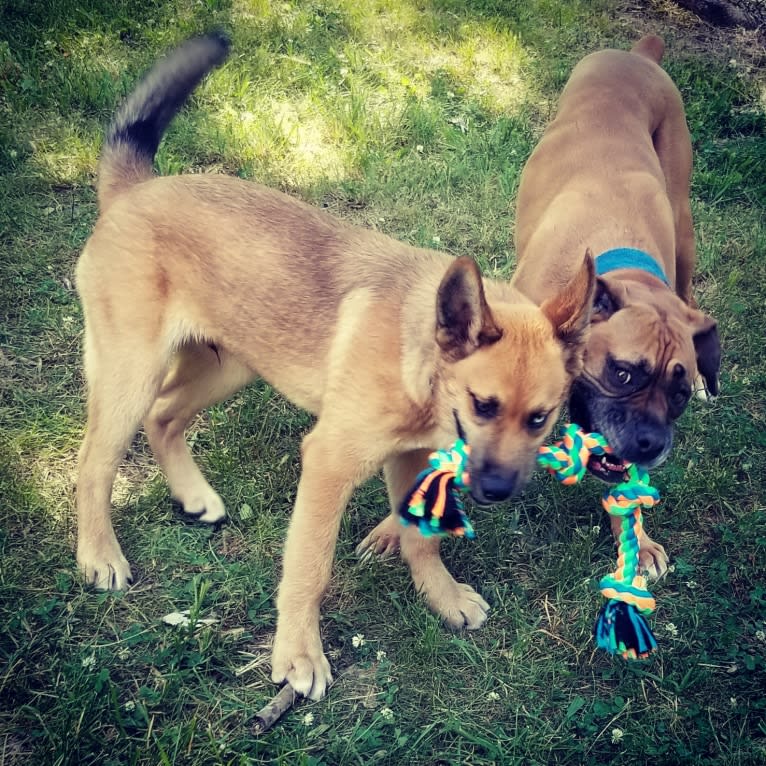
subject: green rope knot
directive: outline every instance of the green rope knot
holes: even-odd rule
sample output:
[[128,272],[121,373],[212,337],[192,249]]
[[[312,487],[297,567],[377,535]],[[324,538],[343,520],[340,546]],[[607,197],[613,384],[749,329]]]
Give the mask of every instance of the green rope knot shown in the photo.
[[464,505],[458,491],[467,489],[469,485],[468,460],[471,448],[463,441],[458,439],[449,450],[437,450],[429,456],[429,467],[418,475],[412,488],[400,505],[399,512],[401,522],[405,525],[416,525],[423,536],[464,536],[470,539],[475,538],[475,532],[464,510]]
[[[609,514],[621,518],[621,531],[618,543],[618,560],[616,570],[602,579],[598,587],[608,601],[599,612],[593,631],[597,646],[626,659],[644,659],[657,649],[657,642],[644,617],[655,609],[655,600],[646,587],[646,580],[639,570],[640,539],[642,532],[641,507],[650,508],[657,504],[660,498],[657,490],[649,484],[648,473],[634,464],[622,463],[623,481],[608,487],[602,498],[602,505]],[[564,484],[575,484],[585,476],[591,456],[612,453],[603,435],[585,432],[575,423],[566,426],[562,440],[551,445],[540,447],[537,461]]]

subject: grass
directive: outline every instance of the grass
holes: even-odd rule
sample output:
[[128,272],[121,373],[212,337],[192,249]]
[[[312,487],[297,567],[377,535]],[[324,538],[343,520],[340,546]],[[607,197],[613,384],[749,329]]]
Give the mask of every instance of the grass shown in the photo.
[[[585,763],[760,764],[766,759],[766,499],[764,492],[766,275],[764,71],[748,42],[713,33],[659,1],[638,17],[618,1],[405,0],[274,2],[267,0],[20,1],[0,5],[0,317],[0,764],[581,764]],[[135,440],[115,486],[115,521],[139,581],[124,594],[96,594],[83,588],[75,569],[73,490],[76,455],[84,424],[80,353],[81,313],[72,285],[73,265],[96,217],[93,175],[103,130],[120,98],[155,56],[182,38],[217,25],[233,32],[234,57],[201,87],[162,144],[157,163],[162,173],[221,171],[269,183],[351,220],[415,244],[475,255],[489,274],[511,275],[513,204],[521,168],[552,111],[573,62],[601,45],[627,47],[640,29],[660,32],[669,44],[665,64],[683,91],[695,145],[693,200],[700,260],[696,289],[701,305],[719,319],[724,348],[723,395],[709,407],[695,401],[680,422],[674,456],[655,476],[665,500],[649,524],[673,555],[676,570],[655,588],[659,606],[652,619],[662,651],[647,664],[627,665],[594,653],[589,631],[600,600],[594,584],[612,565],[613,550],[593,485],[563,490],[538,476],[517,502],[490,510],[471,509],[479,540],[445,544],[450,569],[479,589],[494,608],[487,626],[475,634],[450,634],[421,603],[400,563],[358,564],[353,547],[386,511],[385,492],[377,479],[358,491],[343,521],[333,582],[324,606],[322,632],[338,681],[325,701],[302,705],[260,739],[250,733],[249,718],[274,692],[267,667],[281,548],[297,481],[299,442],[312,420],[261,383],[201,416],[189,436],[213,484],[227,501],[231,521],[219,531],[181,521],[141,435]],[[161,616],[184,609],[218,621],[209,626],[172,628]]]

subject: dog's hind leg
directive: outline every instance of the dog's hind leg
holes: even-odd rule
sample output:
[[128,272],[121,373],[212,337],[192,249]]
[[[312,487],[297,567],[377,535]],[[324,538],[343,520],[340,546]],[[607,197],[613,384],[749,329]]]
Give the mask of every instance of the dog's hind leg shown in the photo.
[[[399,543],[402,557],[410,568],[416,590],[424,596],[431,609],[442,617],[451,628],[477,629],[486,622],[489,605],[470,585],[457,582],[444,566],[439,552],[440,538],[436,537],[425,538],[415,526],[403,527],[396,522],[399,527]],[[386,463],[384,469],[393,514],[397,513],[399,505],[414,483],[418,473],[427,465],[427,452],[420,450],[390,458]],[[374,530],[372,535],[379,531],[390,535],[394,520],[392,515]]]
[[201,344],[189,344],[180,349],[161,387],[159,394],[143,424],[153,452],[165,474],[173,497],[182,504],[184,512],[204,522],[215,523],[226,517],[223,501],[206,480],[192,457],[185,439],[185,430],[196,414],[211,405],[227,398],[255,377],[252,371],[229,354],[211,345]]
[[117,469],[140,423],[155,397],[167,365],[167,359],[138,344],[132,350],[115,344],[102,343],[97,347],[86,331],[85,348],[85,370],[88,383],[88,419],[85,437],[80,452],[76,495],[77,499],[78,527],[77,560],[86,582],[100,589],[122,590],[132,582],[130,566],[123,554],[114,532],[111,519],[111,492]]

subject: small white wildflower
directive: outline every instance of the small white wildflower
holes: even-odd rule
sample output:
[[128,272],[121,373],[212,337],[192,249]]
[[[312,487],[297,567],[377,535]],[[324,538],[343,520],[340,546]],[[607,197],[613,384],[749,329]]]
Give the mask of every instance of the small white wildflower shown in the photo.
[[423,145],[418,144],[416,147],[416,151],[421,153],[425,150],[424,149]]
[[730,67],[736,67],[737,65],[737,60],[733,58],[728,61]]
[[500,699],[500,695],[496,691],[492,691],[487,694],[487,699],[488,701],[493,702],[497,701]]
[[380,711],[380,714],[383,719],[390,722],[394,720],[394,714],[391,708],[387,707],[383,707]]
[[135,708],[135,702],[131,700],[128,701],[123,704],[123,709],[127,712],[132,712]]
[[356,648],[362,647],[366,643],[363,634],[359,633],[352,637],[352,645]]
[[120,660],[127,660],[130,656],[131,653],[129,648],[124,647],[118,651],[117,655]]
[[387,655],[385,650],[377,650],[376,654],[376,658],[379,662],[386,658]]
[[83,658],[81,663],[83,668],[87,670],[91,670],[96,666],[96,661],[95,654],[91,654],[90,656]]
[[674,623],[668,623],[665,627],[667,632],[673,637],[677,637],[678,635],[678,629],[675,625]]
[[348,73],[348,69],[345,67],[341,67],[339,70],[339,75],[340,73],[341,77],[345,77]]
[[757,630],[755,634],[756,639],[757,639],[762,642],[766,641],[766,631],[762,630]]
[[695,589],[699,586],[698,585],[695,580],[691,580],[686,582],[687,587],[691,589]]
[[438,235],[434,235],[432,238],[432,242],[435,244],[439,244],[441,241],[440,237]]
[[594,525],[592,528],[591,532],[593,536],[597,536],[601,533],[601,529],[600,525]]
[[619,728],[614,728],[611,733],[611,740],[614,745],[620,743],[623,738],[624,734],[623,730]]
[[302,722],[304,726],[311,726],[314,721],[314,716],[312,712],[306,712],[302,718]]
[[447,91],[447,93],[446,94],[449,99],[453,99],[455,97],[455,93],[451,91]]
[[731,707],[733,708],[737,707],[738,702],[736,697],[730,697],[730,698],[729,702]]

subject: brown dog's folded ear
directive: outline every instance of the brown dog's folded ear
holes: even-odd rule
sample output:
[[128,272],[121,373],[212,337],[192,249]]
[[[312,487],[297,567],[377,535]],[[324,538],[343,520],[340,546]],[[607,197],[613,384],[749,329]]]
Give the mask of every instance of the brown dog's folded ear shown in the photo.
[[502,332],[496,323],[486,301],[481,274],[477,265],[472,259],[464,256],[456,259],[450,266],[442,280],[437,293],[437,311],[436,340],[445,355],[456,361],[469,355],[481,346],[493,343],[500,339]]
[[717,396],[719,392],[719,374],[721,358],[721,350],[716,321],[700,311],[692,310],[691,320],[693,331],[693,340],[696,353],[698,371],[704,379],[707,391],[712,396]]
[[582,357],[590,323],[596,278],[594,264],[589,248],[585,254],[582,265],[571,281],[554,296],[541,303],[541,309],[553,325],[556,335],[564,344],[567,349],[567,370],[574,375],[578,371],[582,363]]
[[622,307],[621,296],[610,285],[608,281],[600,277],[596,277],[596,282],[593,301],[593,308],[591,321],[606,321],[617,311]]

